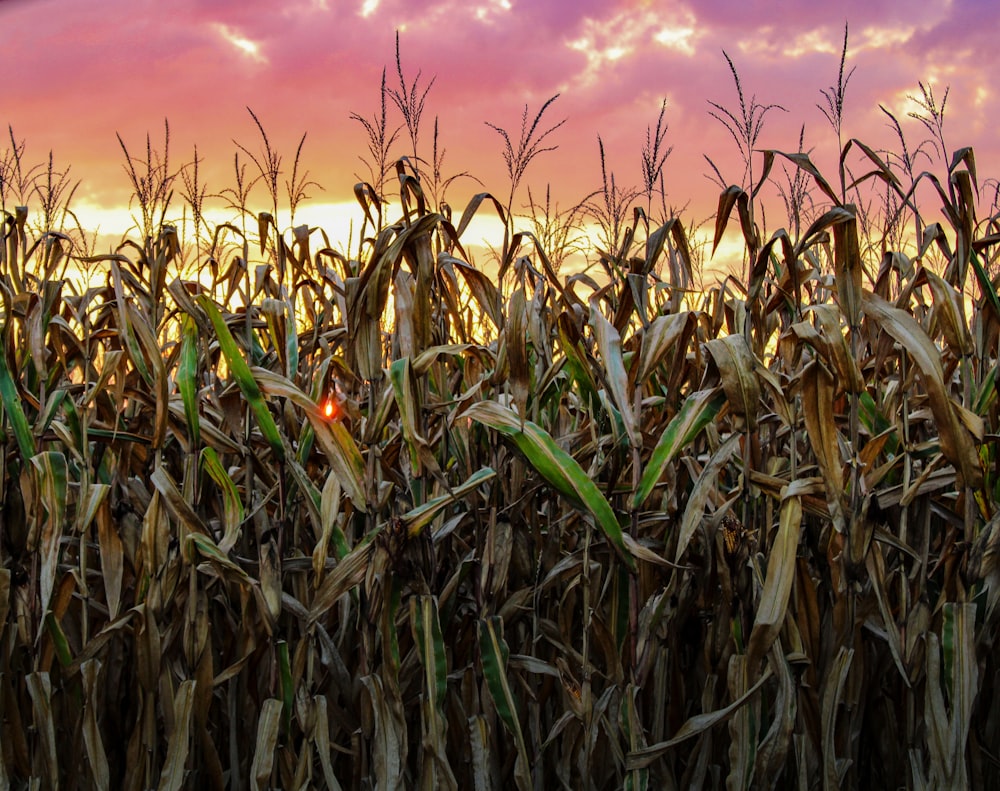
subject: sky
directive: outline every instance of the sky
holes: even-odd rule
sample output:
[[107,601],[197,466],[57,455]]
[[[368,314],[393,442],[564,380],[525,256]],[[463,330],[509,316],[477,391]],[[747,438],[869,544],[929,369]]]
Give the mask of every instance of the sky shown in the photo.
[[[674,147],[664,169],[667,202],[697,224],[713,215],[721,188],[710,180],[709,155],[728,184],[744,180],[744,166],[730,133],[710,113],[712,101],[736,113],[740,104],[724,51],[737,69],[747,102],[779,106],[767,113],[756,147],[796,151],[803,124],[806,149],[831,181],[836,178],[837,136],[817,106],[837,79],[845,24],[849,27],[843,140],[856,136],[875,149],[900,150],[880,105],[896,115],[913,150],[929,135],[920,123],[910,117],[923,82],[940,102],[948,88],[944,132],[947,149],[974,146],[981,182],[999,169],[1000,143],[992,121],[1000,116],[994,76],[1000,69],[1000,4],[992,0],[845,0],[833,5],[804,0],[341,0],[177,0],[0,0],[0,29],[5,77],[0,109],[31,164],[49,161],[79,183],[73,204],[85,225],[121,233],[131,191],[117,134],[133,155],[145,154],[147,133],[155,150],[162,151],[164,119],[169,119],[171,168],[190,162],[197,145],[201,177],[211,195],[232,187],[237,145],[259,154],[262,141],[247,108],[253,109],[288,170],[304,132],[301,165],[311,182],[304,221],[342,233],[355,182],[368,177],[366,132],[351,114],[371,119],[378,113],[381,73],[386,66],[388,86],[396,89],[395,37],[398,32],[405,78],[427,92],[417,152],[429,160],[435,120],[445,176],[469,172],[451,183],[446,197],[457,213],[476,192],[490,191],[505,201],[510,188],[500,136],[487,122],[508,130],[516,144],[525,107],[531,117],[556,93],[540,124],[541,131],[565,120],[544,142],[558,148],[540,153],[528,166],[514,208],[526,205],[528,184],[537,198],[551,185],[553,199],[566,209],[602,185],[598,135],[604,143],[607,172],[620,188],[641,187],[641,152],[665,99],[666,145]],[[769,228],[784,225],[776,192],[770,185],[760,194],[773,205]],[[942,162],[924,158],[918,166],[942,172]],[[405,128],[393,153],[408,153]],[[390,102],[390,128],[402,121]]]

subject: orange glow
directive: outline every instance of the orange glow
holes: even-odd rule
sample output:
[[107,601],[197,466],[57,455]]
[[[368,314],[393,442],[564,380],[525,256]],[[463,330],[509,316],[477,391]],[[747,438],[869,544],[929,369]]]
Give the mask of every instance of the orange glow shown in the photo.
[[[428,89],[423,145],[416,154],[403,134],[389,147],[388,164],[405,154],[432,160],[430,125],[439,112],[446,173],[474,175],[448,182],[447,201],[458,215],[479,191],[508,195],[510,182],[495,124],[519,139],[521,115],[530,121],[548,96],[560,95],[535,132],[566,122],[536,153],[513,197],[516,231],[529,230],[527,186],[540,198],[551,182],[553,202],[564,209],[592,200],[603,179],[596,136],[601,134],[609,169],[626,188],[643,186],[637,159],[666,96],[665,197],[640,195],[628,202],[663,221],[680,209],[684,227],[701,225],[710,242],[719,193],[703,155],[718,165],[724,183],[747,186],[744,163],[728,131],[710,113],[712,100],[731,110],[740,104],[725,48],[748,96],[789,110],[769,114],[751,164],[758,175],[763,149],[795,151],[804,124],[803,149],[827,179],[838,172],[839,137],[822,116],[823,94],[838,77],[847,18],[851,18],[844,75],[851,74],[843,139],[860,139],[876,151],[897,151],[899,142],[880,105],[894,114],[912,143],[924,139],[927,129],[909,112],[924,112],[907,97],[920,95],[918,80],[933,84],[938,100],[950,85],[947,139],[952,146],[973,146],[981,171],[997,170],[1000,142],[990,121],[1000,113],[1000,91],[990,87],[1000,56],[987,35],[989,19],[982,19],[983,38],[966,21],[997,3],[925,3],[916,23],[889,3],[844,2],[835,18],[803,0],[782,4],[781,22],[753,17],[750,5],[710,0],[673,4],[667,19],[656,0],[590,3],[475,0],[471,3],[303,0],[292,3],[187,3],[192,13],[179,16],[170,4],[99,0],[95,3],[0,3],[5,42],[17,43],[18,80],[5,86],[2,154],[15,141],[26,141],[26,172],[43,175],[52,150],[55,172],[80,183],[71,206],[86,232],[100,231],[93,253],[115,251],[139,212],[117,134],[137,163],[149,154],[167,164],[162,121],[169,107],[171,174],[191,176],[196,144],[200,184],[208,185],[198,227],[210,234],[222,224],[275,207],[262,182],[231,207],[235,154],[253,177],[263,131],[286,167],[298,153],[294,147],[306,132],[299,174],[310,173],[308,195],[291,214],[287,199],[278,201],[278,228],[303,224],[324,229],[334,250],[356,256],[364,214],[353,193],[354,183],[368,177],[369,141],[361,119],[379,116],[382,67],[396,91],[396,33],[404,82],[420,96]],[[485,263],[505,231],[487,200],[462,235],[462,245]],[[178,181],[166,217],[193,241],[192,211]],[[758,196],[774,230],[787,220],[775,183],[765,183]],[[43,218],[33,175],[7,202],[29,204],[29,224]],[[122,39],[144,41],[143,86],[138,92]],[[385,222],[395,223],[401,215],[395,178],[386,180]],[[939,158],[930,149],[923,167],[941,175],[953,152]],[[714,269],[726,271],[731,261],[721,249],[712,259]],[[57,107],[73,124],[52,124],[48,107]],[[448,16],[449,47],[440,47],[440,21]],[[387,122],[397,125],[403,120],[390,101]],[[313,95],[335,95],[335,102],[301,100]],[[850,166],[867,158],[852,146]],[[102,85],[100,103],[93,100],[94,84]],[[268,90],[289,83],[297,90]],[[488,39],[491,57],[480,51]]]
[[329,421],[341,419],[342,415],[342,411],[340,407],[340,403],[335,391],[331,391],[320,403],[320,409],[324,417]]

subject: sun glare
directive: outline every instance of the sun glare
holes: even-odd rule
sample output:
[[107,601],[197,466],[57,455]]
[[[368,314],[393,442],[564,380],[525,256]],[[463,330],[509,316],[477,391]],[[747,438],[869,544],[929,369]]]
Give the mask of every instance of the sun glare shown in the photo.
[[[324,230],[332,245],[347,244],[349,239],[356,248],[361,227],[361,213],[357,204],[349,201],[305,204],[297,210],[294,220],[296,226],[303,225]],[[80,199],[73,202],[72,208],[82,227],[96,234],[95,252],[103,253],[115,248],[121,243],[123,235],[136,227],[137,214],[126,206],[105,207]],[[233,213],[228,210],[207,206],[202,214],[205,225],[211,230],[223,224],[234,222]],[[177,227],[182,241],[190,241],[194,231],[190,214],[183,215],[178,206],[176,216],[167,215],[166,223]],[[286,213],[279,213],[278,220],[284,230],[289,231],[289,218]],[[326,245],[317,232],[311,245],[313,250]]]

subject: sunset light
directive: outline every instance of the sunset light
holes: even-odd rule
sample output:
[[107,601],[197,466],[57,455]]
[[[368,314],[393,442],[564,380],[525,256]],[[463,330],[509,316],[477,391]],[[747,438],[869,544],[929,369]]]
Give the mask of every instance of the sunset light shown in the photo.
[[0,187],[0,789],[628,789],[988,789],[1000,773],[1000,175],[1000,1],[496,0],[4,0]]
[[[998,156],[1000,145],[981,120],[1000,112],[990,85],[996,48],[982,43],[994,5],[906,7],[854,2],[839,5],[837,20],[805,3],[783,6],[781,22],[733,13],[725,3],[680,4],[666,12],[654,2],[602,4],[481,2],[469,12],[452,0],[357,0],[349,14],[342,3],[213,3],[176,11],[153,5],[141,12],[124,0],[102,0],[103,16],[57,0],[0,5],[0,14],[20,76],[5,91],[6,118],[33,163],[52,153],[57,167],[72,166],[71,179],[81,181],[73,199],[81,221],[113,235],[110,217],[121,217],[130,194],[115,133],[135,152],[150,133],[155,144],[164,117],[171,122],[171,163],[184,164],[198,145],[207,210],[216,221],[227,213],[218,195],[230,185],[236,142],[256,151],[256,132],[245,108],[254,109],[281,155],[279,186],[287,180],[296,142],[308,132],[300,161],[314,183],[301,207],[305,219],[309,201],[340,207],[329,233],[340,238],[352,219],[357,228],[361,209],[348,216],[352,185],[367,174],[365,130],[350,115],[372,116],[383,66],[394,88],[394,32],[401,31],[402,64],[408,77],[436,78],[425,100],[421,140],[430,146],[433,121],[437,118],[444,177],[467,172],[448,186],[447,201],[458,212],[477,191],[505,194],[506,178],[497,139],[483,121],[515,124],[523,110],[561,92],[551,117],[568,121],[551,142],[557,148],[533,161],[526,178],[537,193],[550,183],[561,205],[569,207],[601,184],[596,138],[603,140],[607,167],[622,188],[641,185],[638,152],[661,97],[669,95],[666,143],[674,148],[664,170],[667,202],[700,223],[715,211],[717,186],[703,155],[708,154],[727,180],[737,180],[743,166],[726,130],[708,115],[708,101],[736,100],[722,50],[732,56],[748,95],[788,111],[770,115],[756,147],[794,150],[803,123],[806,149],[821,168],[837,163],[836,140],[816,106],[837,73],[844,21],[851,25],[848,66],[854,70],[844,108],[844,133],[888,150],[896,142],[879,105],[896,114],[914,146],[926,130],[909,116],[921,80],[949,86],[946,137],[956,146],[972,145],[983,173]],[[136,67],[122,58],[110,36],[143,42],[142,90],[136,90]],[[38,106],[41,96],[73,124],[52,124]],[[103,99],[129,110],[109,113],[92,101],[92,85],[100,85]],[[97,18],[120,19],[113,35]],[[513,208],[523,214],[527,196],[520,190]],[[770,204],[778,197],[769,185],[760,194]],[[780,220],[775,203],[767,217],[772,228]],[[446,29],[450,44],[441,47],[439,32]],[[206,29],[218,46],[203,46]]]

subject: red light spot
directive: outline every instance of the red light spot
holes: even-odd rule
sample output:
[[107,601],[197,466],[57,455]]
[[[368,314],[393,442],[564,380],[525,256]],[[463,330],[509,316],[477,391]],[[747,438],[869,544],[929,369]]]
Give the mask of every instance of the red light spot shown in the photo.
[[326,420],[336,420],[340,418],[342,414],[339,399],[335,392],[330,392],[323,400],[320,404],[320,409]]

